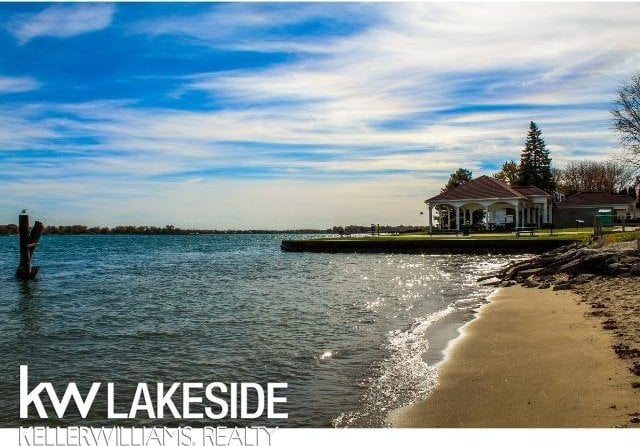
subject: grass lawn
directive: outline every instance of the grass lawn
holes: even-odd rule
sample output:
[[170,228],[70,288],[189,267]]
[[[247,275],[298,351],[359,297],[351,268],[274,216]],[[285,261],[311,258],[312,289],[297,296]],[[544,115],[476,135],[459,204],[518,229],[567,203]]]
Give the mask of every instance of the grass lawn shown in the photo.
[[603,234],[602,239],[606,244],[622,242],[627,241],[632,241],[640,239],[640,229],[632,231],[628,229],[624,232],[617,231],[615,232],[608,232]]
[[[533,239],[542,240],[546,239],[567,240],[573,240],[585,243],[590,241],[593,234],[593,228],[587,227],[578,229],[572,228],[554,229],[552,235],[550,230],[536,230],[535,236],[522,235],[516,238],[516,232],[508,232],[498,233],[494,232],[472,233],[468,236],[449,234],[433,234],[431,235],[426,232],[420,232],[405,234],[373,236],[357,235],[347,237],[330,237],[314,239],[324,241],[356,241],[391,240],[395,241],[410,240],[460,240],[471,239],[494,240],[520,240],[524,241]],[[626,232],[619,232],[619,228],[605,228],[603,238],[606,243],[612,243],[622,241],[634,240],[640,237],[640,230],[633,231],[628,227]]]

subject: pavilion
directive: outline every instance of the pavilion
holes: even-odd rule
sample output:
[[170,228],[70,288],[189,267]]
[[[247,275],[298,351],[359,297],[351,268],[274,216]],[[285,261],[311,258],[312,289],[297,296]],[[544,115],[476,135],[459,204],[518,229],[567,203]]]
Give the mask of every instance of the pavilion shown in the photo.
[[535,186],[513,187],[494,178],[485,175],[425,200],[428,210],[429,231],[433,229],[432,217],[434,207],[445,208],[453,211],[455,218],[448,218],[448,229],[453,229],[452,225],[455,221],[455,229],[460,230],[462,214],[462,222],[471,221],[474,211],[483,210],[483,223],[487,229],[496,226],[506,226],[513,225],[514,229],[534,225],[540,227],[544,224],[553,222],[552,196]]

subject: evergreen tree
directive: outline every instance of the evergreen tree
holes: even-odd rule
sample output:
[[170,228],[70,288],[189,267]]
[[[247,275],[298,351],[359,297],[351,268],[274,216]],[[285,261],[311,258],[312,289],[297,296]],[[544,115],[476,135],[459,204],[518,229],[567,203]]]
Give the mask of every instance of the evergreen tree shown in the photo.
[[449,179],[447,183],[441,191],[443,192],[449,190],[466,183],[472,180],[472,172],[467,169],[460,168],[451,174]]
[[518,186],[536,186],[548,192],[552,192],[555,186],[551,166],[551,159],[549,156],[549,152],[541,135],[541,131],[532,120],[530,126],[525,145],[521,155],[518,176]]
[[[472,177],[472,173],[469,169],[460,168],[451,174],[449,180],[441,190],[441,193],[471,181]],[[435,207],[435,209],[438,215],[437,219],[441,227],[447,227],[450,217],[454,223],[455,219],[455,215],[452,216],[452,210],[449,206],[439,205]]]
[[509,185],[515,185],[519,184],[519,169],[518,165],[515,161],[511,160],[504,163],[500,172],[494,174],[494,178],[505,183]]

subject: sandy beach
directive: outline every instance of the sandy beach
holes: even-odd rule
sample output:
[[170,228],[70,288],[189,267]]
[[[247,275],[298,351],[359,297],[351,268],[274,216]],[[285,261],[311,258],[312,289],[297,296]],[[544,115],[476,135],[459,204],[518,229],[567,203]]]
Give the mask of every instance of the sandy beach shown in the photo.
[[[515,286],[496,290],[489,303],[482,307],[477,318],[463,327],[461,336],[447,349],[445,359],[439,369],[439,385],[427,399],[395,412],[389,419],[397,427],[590,427],[637,426],[640,409],[640,389],[631,386],[638,378],[629,371],[629,361],[619,358],[611,347],[620,341],[612,331],[603,329],[599,315],[589,315],[593,305],[572,291],[555,291]],[[590,294],[596,294],[597,290],[590,289]],[[606,290],[606,282],[600,284]]]

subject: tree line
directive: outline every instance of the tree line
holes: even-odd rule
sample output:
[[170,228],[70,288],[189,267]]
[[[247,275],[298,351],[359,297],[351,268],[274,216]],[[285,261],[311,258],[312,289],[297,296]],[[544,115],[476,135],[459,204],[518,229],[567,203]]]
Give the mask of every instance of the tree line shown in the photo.
[[534,122],[531,122],[529,131],[519,164],[512,160],[505,162],[499,172],[493,176],[497,179],[512,186],[536,186],[550,193],[558,191],[568,196],[577,192],[598,192],[636,196],[634,186],[640,177],[636,177],[637,166],[618,159],[611,159],[603,161],[589,160],[570,161],[561,168],[552,168],[550,156],[541,135],[541,131]]
[[[172,235],[211,234],[314,234],[322,233],[333,234],[363,234],[371,232],[371,226],[357,225],[335,226],[331,228],[321,229],[258,230],[254,229],[245,230],[187,229],[180,228],[170,225],[164,227],[148,226],[117,226],[112,228],[96,226],[90,227],[83,225],[61,225],[57,226],[49,225],[44,228],[45,234],[72,235]],[[401,225],[397,226],[387,225],[380,225],[380,232],[389,233],[399,233],[414,232],[424,230],[422,226]],[[0,225],[0,235],[18,235],[18,226],[15,224]]]
[[[50,225],[44,227],[44,232],[48,234],[71,235],[90,235],[94,234],[111,235],[124,235],[128,234],[145,235],[179,235],[202,234],[265,234],[294,233],[298,234],[332,232],[332,229],[302,229],[280,230],[258,230],[254,229],[246,230],[233,230],[189,229],[179,228],[172,225],[168,225],[164,227],[148,226],[117,226],[112,228],[98,226],[90,227],[83,225]],[[0,225],[0,235],[7,235],[18,234],[18,226],[14,224],[8,224],[6,225]]]

